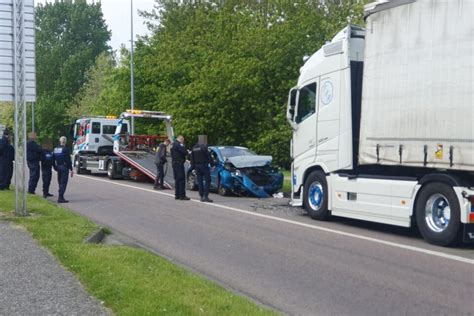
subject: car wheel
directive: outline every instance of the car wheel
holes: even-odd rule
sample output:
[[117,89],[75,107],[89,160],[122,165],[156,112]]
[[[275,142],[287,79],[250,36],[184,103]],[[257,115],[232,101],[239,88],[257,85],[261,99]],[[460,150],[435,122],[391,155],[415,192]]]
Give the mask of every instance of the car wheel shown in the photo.
[[191,191],[196,191],[198,188],[196,182],[196,177],[195,173],[191,171],[191,172],[188,173],[187,180],[187,189]]
[[221,185],[220,180],[218,182],[218,194],[222,196],[227,196],[231,195],[231,191],[230,190],[226,188]]
[[415,208],[416,216],[416,222],[419,230],[424,239],[430,243],[442,246],[448,246],[454,244],[460,240],[461,235],[460,208],[459,202],[455,193],[451,186],[443,183],[430,183],[422,188],[418,196]]
[[116,166],[114,162],[110,160],[107,165],[107,172],[108,178],[112,180],[117,179],[116,170]]
[[305,182],[304,189],[304,197],[303,204],[305,209],[311,218],[319,220],[327,220],[330,216],[330,212],[328,209],[328,199],[327,184],[326,177],[324,173],[320,171],[313,171],[307,178]]

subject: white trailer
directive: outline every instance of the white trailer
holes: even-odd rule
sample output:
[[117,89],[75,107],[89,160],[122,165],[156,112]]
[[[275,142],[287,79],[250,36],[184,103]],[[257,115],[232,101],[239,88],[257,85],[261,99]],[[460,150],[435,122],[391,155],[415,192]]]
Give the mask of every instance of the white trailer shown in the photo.
[[297,85],[289,94],[287,117],[293,129],[292,144],[292,205],[304,207],[312,218],[323,220],[333,215],[407,227],[416,226],[428,242],[440,245],[450,245],[462,239],[466,242],[474,242],[474,129],[472,123],[474,116],[474,40],[472,33],[474,26],[474,1],[466,0],[451,1],[443,0],[384,0],[365,6],[366,28],[347,26],[311,57],[301,69]]

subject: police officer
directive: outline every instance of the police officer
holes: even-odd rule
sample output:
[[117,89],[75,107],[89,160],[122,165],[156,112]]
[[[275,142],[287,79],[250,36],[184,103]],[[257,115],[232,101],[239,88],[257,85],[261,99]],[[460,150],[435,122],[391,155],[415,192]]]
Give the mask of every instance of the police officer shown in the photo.
[[66,203],[70,202],[63,197],[67,187],[69,171],[72,179],[74,172],[73,171],[71,159],[69,150],[66,147],[67,139],[63,135],[60,139],[60,145],[54,149],[53,154],[53,168],[57,171],[59,188],[59,192],[58,203]]
[[5,189],[8,190],[10,189],[11,182],[13,175],[14,168],[15,152],[14,146],[10,142],[7,146],[6,163],[7,167],[6,168],[6,178]]
[[28,134],[29,139],[27,143],[27,163],[29,170],[29,176],[28,193],[34,194],[39,180],[40,174],[40,162],[43,150],[36,142],[36,134],[33,132]]
[[180,135],[172,145],[171,152],[172,164],[173,172],[175,183],[175,200],[190,200],[190,198],[186,196],[185,187],[186,180],[185,179],[185,175],[184,164],[186,160],[187,153],[184,142],[184,137]]
[[13,173],[13,163],[15,154],[14,147],[10,143],[10,137],[9,130],[5,129],[2,139],[0,139],[0,190],[8,190],[10,186]]
[[212,163],[212,159],[209,151],[207,146],[204,143],[200,142],[194,146],[191,151],[191,168],[195,170],[197,177],[199,192],[201,198],[201,202],[214,202],[207,196],[209,195],[210,183],[211,180],[210,175],[210,164]]
[[49,190],[52,176],[52,171],[54,160],[53,154],[50,149],[52,147],[51,145],[47,145],[43,150],[41,161],[41,171],[43,186],[43,197],[45,198],[55,196],[51,194],[50,194]]
[[157,174],[154,186],[154,189],[161,189],[161,190],[165,189],[164,184],[164,165],[165,165],[167,161],[166,156],[167,147],[170,143],[170,139],[165,139],[159,146],[159,147],[157,151],[155,159],[155,163],[157,168]]

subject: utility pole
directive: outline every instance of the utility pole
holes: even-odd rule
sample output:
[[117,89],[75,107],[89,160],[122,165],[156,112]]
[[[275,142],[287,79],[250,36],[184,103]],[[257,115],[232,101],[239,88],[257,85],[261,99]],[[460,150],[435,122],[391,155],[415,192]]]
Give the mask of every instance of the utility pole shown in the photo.
[[[131,75],[131,99],[130,106],[133,111],[134,108],[134,57],[134,41],[133,20],[133,13],[134,15],[133,6],[133,0],[130,0],[131,6],[131,57],[130,61]],[[131,134],[134,135],[135,131],[135,126],[134,117],[132,117],[131,120]]]
[[13,0],[13,48],[14,70],[14,89],[15,119],[15,210],[17,216],[28,216],[26,201],[26,145],[27,123],[27,111],[25,91],[26,87],[25,66],[25,42],[24,44],[25,19],[24,15],[25,7],[24,0]]
[[34,134],[35,130],[35,102],[32,102],[31,104],[31,108],[32,114],[31,112],[32,126],[32,131]]

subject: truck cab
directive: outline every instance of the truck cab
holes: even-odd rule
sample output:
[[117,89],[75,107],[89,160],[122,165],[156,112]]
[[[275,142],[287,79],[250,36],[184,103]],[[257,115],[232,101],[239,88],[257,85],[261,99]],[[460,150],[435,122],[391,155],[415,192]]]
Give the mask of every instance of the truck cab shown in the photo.
[[292,164],[293,204],[301,206],[303,202],[299,198],[306,175],[316,168],[328,173],[342,169],[351,169],[354,162],[354,143],[353,134],[358,135],[358,122],[353,120],[353,111],[360,113],[360,100],[364,46],[364,31],[361,27],[351,25],[340,31],[332,40],[311,56],[301,68],[297,86],[290,90],[288,100],[287,119],[293,130],[293,134],[291,144]]
[[[111,116],[106,117],[96,117],[82,118],[75,121],[73,135],[73,155],[83,154],[96,155],[113,155],[113,139],[119,119]],[[125,134],[129,133],[129,124],[127,120],[121,125],[122,127],[121,134]]]

